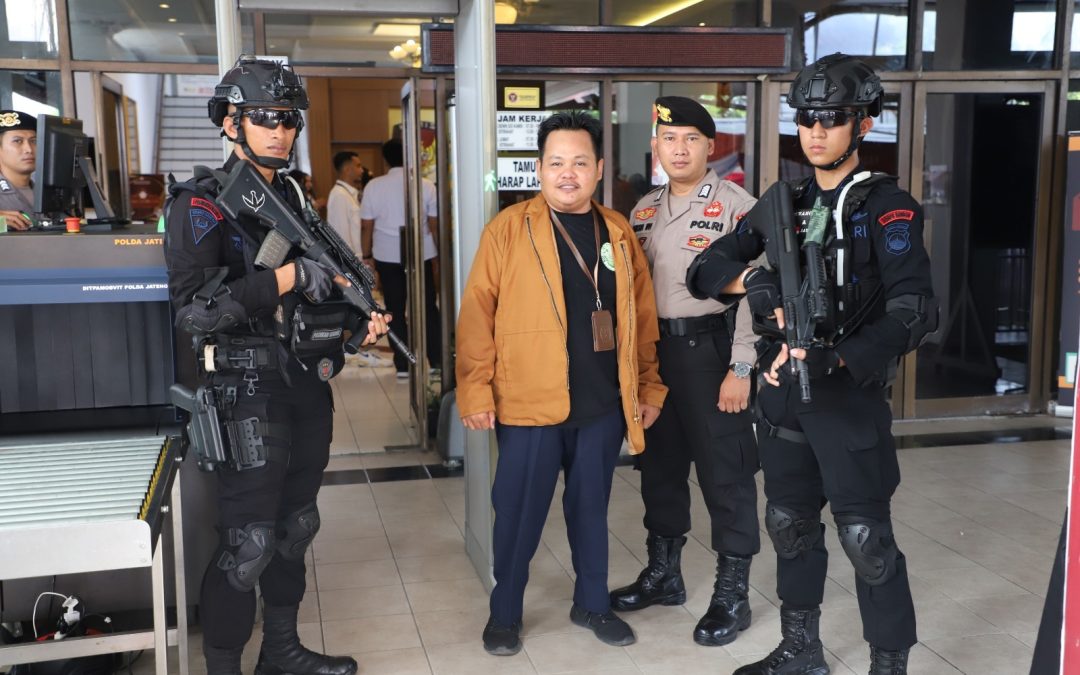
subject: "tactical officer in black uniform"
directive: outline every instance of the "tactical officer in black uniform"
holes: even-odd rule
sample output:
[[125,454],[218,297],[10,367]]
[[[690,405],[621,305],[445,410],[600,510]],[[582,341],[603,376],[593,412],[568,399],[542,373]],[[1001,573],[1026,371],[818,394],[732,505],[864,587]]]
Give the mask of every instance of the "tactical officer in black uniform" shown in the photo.
[[[220,545],[204,576],[200,604],[208,675],[239,675],[242,650],[253,628],[257,581],[264,601],[264,635],[257,674],[353,675],[358,665],[352,658],[322,656],[301,646],[296,630],[297,612],[305,590],[305,554],[320,525],[316,498],[329,457],[333,403],[329,380],[343,365],[342,333],[345,326],[359,324],[342,303],[334,302],[337,279],[324,267],[291,251],[284,263],[264,270],[259,253],[268,230],[255,223],[230,221],[214,203],[217,182],[197,169],[194,180],[172,187],[167,219],[166,253],[171,301],[177,313],[177,324],[193,334],[200,371],[209,384],[231,455],[218,468]],[[238,144],[224,169],[242,161],[252,162],[265,180],[301,215],[310,208],[300,189],[276,173],[288,165],[308,100],[299,77],[286,65],[243,56],[220,82],[209,102],[210,119]],[[387,316],[374,315],[367,329],[369,343],[386,330]]]
[[[801,148],[815,170],[814,176],[791,187],[800,240],[814,224],[823,227],[829,318],[817,326],[812,349],[789,349],[774,329],[783,325],[782,293],[790,293],[771,270],[746,266],[765,249],[771,228],[756,219],[766,196],[731,235],[721,239],[695,260],[688,273],[688,286],[698,295],[724,300],[745,291],[754,314],[762,365],[771,364],[759,393],[758,440],[766,491],[766,528],[777,552],[782,642],[766,659],[736,670],[739,675],[828,674],[818,630],[827,564],[820,510],[827,501],[833,513],[841,546],[853,564],[865,638],[870,644],[872,675],[905,674],[908,651],[916,642],[915,618],[904,557],[895,541],[890,518],[890,500],[900,478],[885,389],[899,357],[916,348],[937,323],[928,256],[924,248],[921,207],[888,176],[866,172],[859,166],[857,147],[881,109],[882,86],[873,70],[855,58],[835,53],[802,70],[792,83],[787,100],[795,109]],[[787,358],[801,359],[809,370],[812,402],[805,401]]]
[[748,596],[751,558],[760,548],[756,481],[758,459],[749,404],[754,344],[751,316],[745,301],[737,311],[733,304],[692,297],[686,286],[686,270],[697,255],[713,241],[731,232],[756,200],[742,188],[708,168],[707,161],[714,148],[715,124],[711,114],[693,99],[666,95],[655,100],[657,123],[652,147],[670,181],[642,197],[631,215],[631,224],[648,258],[652,272],[661,338],[657,347],[661,378],[669,387],[668,405],[646,433],[647,451],[640,456],[641,490],[644,503],[648,564],[633,583],[610,592],[612,608],[619,611],[637,610],[654,604],[677,605],[685,602],[686,592],[681,570],[681,550],[691,527],[689,473],[693,461],[711,523],[711,546],[717,553],[716,579],[709,609],[692,632],[696,643],[711,647],[728,644],[750,625],[751,614]]

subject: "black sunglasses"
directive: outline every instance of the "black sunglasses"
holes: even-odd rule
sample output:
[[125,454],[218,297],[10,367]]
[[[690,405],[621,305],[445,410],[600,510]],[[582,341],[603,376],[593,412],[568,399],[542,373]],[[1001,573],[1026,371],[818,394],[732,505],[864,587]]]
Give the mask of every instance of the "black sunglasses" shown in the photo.
[[824,129],[830,129],[837,126],[843,126],[850,120],[856,118],[856,113],[844,110],[824,109],[797,109],[795,119],[797,125],[810,129],[819,121]]
[[300,111],[294,109],[290,110],[280,110],[257,108],[256,109],[244,110],[240,115],[248,117],[251,122],[256,125],[264,128],[273,130],[277,128],[279,124],[284,126],[287,129],[295,129],[301,125],[303,121]]

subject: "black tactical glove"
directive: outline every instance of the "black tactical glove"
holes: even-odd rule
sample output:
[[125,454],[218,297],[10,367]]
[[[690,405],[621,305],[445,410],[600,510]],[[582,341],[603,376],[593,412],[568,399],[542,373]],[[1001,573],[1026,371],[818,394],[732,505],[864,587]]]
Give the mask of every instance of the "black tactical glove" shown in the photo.
[[762,268],[758,267],[745,274],[743,284],[746,290],[746,297],[751,310],[754,314],[763,317],[771,317],[775,312],[776,308],[782,307],[782,300],[779,288],[779,280],[775,274]]
[[834,349],[820,346],[815,346],[806,350],[806,355],[804,362],[806,363],[808,372],[811,378],[816,378],[828,375],[835,371],[839,366],[840,357]]
[[334,289],[333,272],[326,267],[315,261],[305,258],[298,258],[294,260],[296,272],[294,290],[299,293],[303,293],[311,302],[318,304],[328,299]]

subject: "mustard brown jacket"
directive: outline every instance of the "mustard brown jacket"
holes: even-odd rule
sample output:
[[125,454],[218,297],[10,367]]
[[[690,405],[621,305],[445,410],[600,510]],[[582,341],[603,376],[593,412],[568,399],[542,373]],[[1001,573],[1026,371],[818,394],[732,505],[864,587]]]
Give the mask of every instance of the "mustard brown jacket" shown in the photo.
[[[519,426],[544,426],[562,423],[570,413],[569,368],[565,300],[554,230],[545,200],[541,195],[503,210],[485,227],[462,297],[456,336],[457,406],[462,417],[494,410],[500,423]],[[626,219],[616,212],[594,203],[606,226],[614,255],[617,305],[616,310],[618,377],[631,454],[643,452],[645,444],[640,409],[641,402],[661,407],[668,391],[659,378],[656,346],[659,336],[653,288],[646,257]]]

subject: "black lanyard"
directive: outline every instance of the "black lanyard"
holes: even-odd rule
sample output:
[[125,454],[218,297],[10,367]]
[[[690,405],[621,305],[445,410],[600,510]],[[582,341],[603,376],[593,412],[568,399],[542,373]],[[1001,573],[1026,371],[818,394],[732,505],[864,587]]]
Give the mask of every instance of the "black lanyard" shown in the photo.
[[596,294],[596,304],[597,310],[602,310],[602,305],[598,285],[598,269],[601,252],[599,221],[594,208],[592,212],[596,247],[596,262],[591,273],[581,254],[553,209],[550,213],[553,223],[571,251],[583,272],[593,286]]

